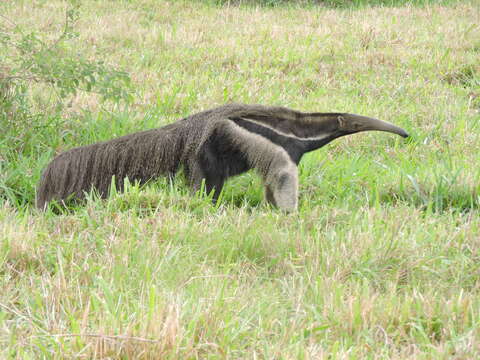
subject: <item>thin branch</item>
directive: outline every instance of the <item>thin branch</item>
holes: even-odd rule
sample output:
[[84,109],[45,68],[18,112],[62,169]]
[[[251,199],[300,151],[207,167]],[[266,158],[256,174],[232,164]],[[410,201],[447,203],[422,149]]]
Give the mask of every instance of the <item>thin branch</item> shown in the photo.
[[[69,9],[67,8],[65,12],[65,18],[64,27],[62,32],[58,38],[46,49],[49,50],[50,50],[56,46],[61,41],[65,39],[72,24],[72,23],[70,20],[69,13]],[[75,21],[73,21],[73,24],[75,24]]]
[[139,337],[122,335],[109,335],[90,333],[79,334],[69,333],[63,333],[61,334],[55,334],[37,335],[33,335],[28,338],[46,338],[50,337],[54,338],[77,337],[83,337],[98,338],[115,341],[120,340],[131,340],[135,341],[153,343],[158,343],[162,340],[157,340]]
[[14,28],[18,27],[18,25],[14,22],[5,16],[0,14],[0,18],[1,18],[9,23]]
[[197,279],[219,278],[233,278],[233,276],[228,274],[213,274],[215,275],[211,275],[195,276],[191,277],[184,282],[179,286],[179,288],[183,288],[184,287],[188,284]]
[[24,319],[25,320],[41,331],[47,334],[49,333],[35,322],[35,321],[40,322],[40,320],[31,317],[23,314],[21,312],[14,308],[10,308],[10,307],[2,303],[0,303],[0,307],[7,311],[8,312],[13,314],[20,318]]

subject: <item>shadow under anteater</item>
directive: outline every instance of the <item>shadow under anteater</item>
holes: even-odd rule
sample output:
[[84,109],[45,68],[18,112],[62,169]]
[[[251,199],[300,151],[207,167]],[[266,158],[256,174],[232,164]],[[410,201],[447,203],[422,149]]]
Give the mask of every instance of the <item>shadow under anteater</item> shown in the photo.
[[212,197],[216,200],[227,178],[243,173],[253,168],[257,170],[265,182],[267,201],[286,211],[296,210],[298,199],[298,172],[297,167],[304,153],[318,149],[339,137],[363,131],[373,130],[390,132],[405,137],[409,136],[405,130],[387,122],[359,115],[343,113],[305,113],[282,107],[271,107],[259,105],[229,104],[193,115],[161,128],[135,133],[111,140],[71,149],[56,156],[44,170],[37,189],[37,208],[44,209],[51,200],[64,201],[68,198],[82,198],[94,188],[103,198],[108,195],[113,176],[117,190],[122,191],[125,178],[143,183],[161,176],[173,177],[181,165],[193,190],[199,190],[204,180],[206,192],[215,191]]

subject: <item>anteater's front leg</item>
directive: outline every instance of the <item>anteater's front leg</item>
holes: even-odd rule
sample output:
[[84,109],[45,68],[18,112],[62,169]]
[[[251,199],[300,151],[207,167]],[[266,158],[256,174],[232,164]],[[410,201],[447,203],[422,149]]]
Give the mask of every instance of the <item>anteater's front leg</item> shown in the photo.
[[278,153],[272,154],[273,158],[265,176],[266,194],[266,198],[268,202],[287,212],[295,211],[297,209],[298,199],[298,171],[296,165],[281,151],[276,152]]
[[[225,136],[231,143],[231,148],[232,158],[231,162],[239,163],[243,161],[247,163],[246,169],[254,168],[259,172],[263,179],[266,187],[266,197],[267,201],[281,209],[288,212],[297,210],[298,196],[298,170],[296,165],[290,157],[285,148],[254,132],[249,131],[241,127],[234,124],[229,124],[223,128]],[[235,156],[240,158],[235,160]]]

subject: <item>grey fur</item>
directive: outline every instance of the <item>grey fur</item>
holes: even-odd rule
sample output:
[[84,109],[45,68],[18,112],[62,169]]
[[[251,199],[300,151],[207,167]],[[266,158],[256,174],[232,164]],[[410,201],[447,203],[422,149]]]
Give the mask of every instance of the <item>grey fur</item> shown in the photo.
[[305,152],[317,149],[338,137],[366,130],[376,130],[392,132],[404,137],[409,136],[404,130],[386,122],[353,114],[333,113],[305,113],[281,107],[270,107],[259,105],[230,104],[193,115],[161,128],[140,132],[103,142],[75,148],[60,154],[52,160],[43,172],[37,191],[37,208],[44,209],[50,200],[63,201],[70,197],[83,198],[86,192],[95,188],[102,197],[107,197],[113,176],[117,190],[122,191],[125,178],[142,183],[160,176],[174,176],[181,165],[193,189],[198,191],[204,179],[207,193],[214,190],[214,200],[218,196],[227,178],[255,168],[263,178],[266,186],[266,197],[269,202],[286,211],[293,211],[297,208],[298,188],[297,165]]

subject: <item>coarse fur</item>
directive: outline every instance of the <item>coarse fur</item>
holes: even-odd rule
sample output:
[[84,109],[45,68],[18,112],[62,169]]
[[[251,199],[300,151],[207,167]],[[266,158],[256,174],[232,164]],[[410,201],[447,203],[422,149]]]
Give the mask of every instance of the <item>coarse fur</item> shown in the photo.
[[258,105],[230,104],[193,115],[161,128],[136,133],[100,143],[74,148],[55,157],[44,170],[37,191],[37,208],[44,209],[51,200],[64,201],[69,198],[83,198],[86,193],[94,189],[103,197],[107,197],[113,178],[117,190],[122,191],[125,178],[143,183],[161,176],[173,177],[181,165],[194,191],[200,189],[203,180],[207,193],[213,192],[216,201],[226,179],[255,168],[265,181],[267,200],[285,211],[292,211],[297,208],[298,188],[297,166],[304,153],[320,148],[336,138],[361,131],[372,130],[388,131],[406,137],[407,133],[402,129],[383,121],[358,115],[341,113],[304,113],[282,107],[270,107]]

